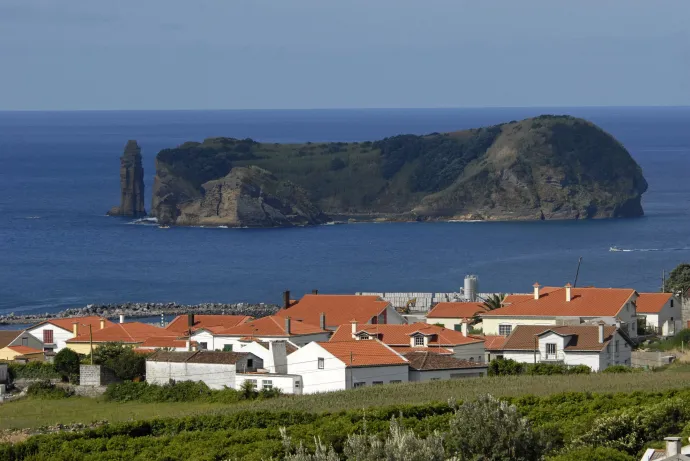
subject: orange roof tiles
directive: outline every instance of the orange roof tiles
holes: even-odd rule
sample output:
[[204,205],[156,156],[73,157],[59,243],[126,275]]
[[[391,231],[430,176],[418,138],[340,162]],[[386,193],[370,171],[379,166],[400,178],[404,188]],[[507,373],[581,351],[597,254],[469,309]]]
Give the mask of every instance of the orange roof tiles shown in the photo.
[[476,312],[484,312],[487,310],[483,305],[483,303],[473,302],[440,302],[427,314],[427,318],[459,318],[463,319],[472,318]]
[[42,354],[43,352],[42,350],[36,349],[26,346],[8,346],[8,348],[18,353],[23,355],[36,354]]
[[[98,316],[85,316],[83,317],[62,318],[56,319],[49,319],[34,326],[34,327],[45,323],[49,323],[58,327],[69,331],[73,331],[73,325],[76,321],[79,325],[80,330],[85,327],[88,329],[88,325],[91,325],[94,331],[100,328],[100,322],[102,318]],[[104,318],[106,327],[114,325],[116,324]]]
[[493,336],[495,335],[487,335],[485,336],[473,336],[479,339],[484,340],[484,346],[487,351],[494,350],[498,350],[502,349],[505,342],[508,337],[500,335]]
[[[152,337],[161,336],[170,336],[170,332],[162,328],[149,324],[138,322],[130,322],[128,323],[117,323],[103,329],[93,330],[93,342],[112,342],[135,343],[141,343]],[[77,338],[68,339],[68,343],[90,342],[90,336],[88,330],[75,337]]]
[[527,299],[515,302],[515,295],[505,298],[514,302],[501,308],[480,314],[482,317],[503,316],[533,316],[556,317],[560,316],[573,317],[615,317],[621,309],[636,293],[634,289],[598,288],[571,288],[571,301],[566,301],[566,288],[547,288],[540,290],[540,297],[537,301],[532,295]]
[[393,350],[402,355],[412,352],[427,352],[444,355],[453,355],[454,352],[450,349],[442,347],[425,347],[417,346],[419,347],[405,346],[390,346]]
[[[194,330],[201,328],[214,327],[230,328],[253,319],[253,317],[241,315],[198,315],[194,314],[194,324],[192,328]],[[186,334],[188,331],[188,319],[187,315],[181,315],[174,318],[166,327],[167,330],[182,334]]]
[[0,330],[0,348],[3,348],[12,342],[24,332],[20,330]]
[[535,337],[551,331],[559,335],[571,337],[565,348],[566,351],[601,351],[613,338],[616,328],[615,326],[604,326],[604,343],[599,343],[599,325],[579,325],[559,326],[537,325],[518,325],[513,330],[511,334],[507,337],[502,349],[505,350],[524,350],[535,351]]
[[368,323],[385,310],[389,303],[376,296],[342,295],[319,295],[307,294],[298,303],[286,309],[282,309],[276,315],[282,317],[289,316],[293,319],[320,326],[320,314],[325,313],[326,326],[334,327],[355,320],[359,323]]
[[[451,330],[435,325],[418,322],[413,324],[375,324],[357,325],[357,332],[365,332],[373,336],[377,336],[381,341],[390,346],[410,346],[410,337],[415,333],[426,335],[434,335],[429,339],[428,346],[454,346],[480,342],[480,340],[470,337],[463,336],[461,332]],[[352,329],[351,325],[342,325],[336,330],[330,341],[337,341],[352,340]]]
[[328,332],[316,326],[292,319],[290,323],[290,333],[286,333],[286,318],[275,316],[268,316],[256,320],[252,320],[230,328],[221,329],[214,327],[208,328],[212,333],[223,336],[234,336],[247,337],[266,336],[270,337],[275,336],[281,337],[288,336],[295,336],[324,333]]
[[[156,336],[145,339],[143,343],[139,345],[139,348],[183,348],[187,345],[185,339],[180,339],[176,336]],[[192,346],[198,345],[196,341],[192,341]]]
[[394,365],[405,365],[408,363],[406,359],[381,342],[373,340],[362,341],[354,340],[349,341],[333,342],[326,342],[318,343],[321,347],[344,363],[348,367],[387,366]]
[[487,368],[488,365],[482,363],[463,360],[450,356],[437,354],[426,352],[420,352],[416,351],[405,354],[405,358],[409,361],[410,368],[419,371],[442,370],[447,370],[471,368]]
[[659,313],[663,307],[673,295],[670,293],[640,293],[636,303],[638,313]]

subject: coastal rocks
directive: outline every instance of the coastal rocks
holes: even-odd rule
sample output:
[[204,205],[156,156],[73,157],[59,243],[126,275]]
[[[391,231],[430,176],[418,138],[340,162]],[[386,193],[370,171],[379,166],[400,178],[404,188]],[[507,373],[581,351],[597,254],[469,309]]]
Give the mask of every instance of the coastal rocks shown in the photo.
[[129,140],[126,145],[124,152],[121,158],[120,176],[121,198],[120,205],[112,208],[107,214],[111,216],[141,217],[146,216],[144,201],[144,182],[143,177],[144,173],[142,163],[141,149],[135,140]]

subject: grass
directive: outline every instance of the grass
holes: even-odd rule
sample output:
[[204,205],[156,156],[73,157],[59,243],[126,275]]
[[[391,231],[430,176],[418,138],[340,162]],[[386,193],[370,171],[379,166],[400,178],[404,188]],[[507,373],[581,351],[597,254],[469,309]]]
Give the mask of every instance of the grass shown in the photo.
[[35,428],[48,425],[76,423],[87,423],[104,420],[111,422],[148,419],[158,417],[177,417],[213,413],[230,413],[244,410],[269,411],[294,410],[317,412],[336,411],[404,404],[422,404],[432,402],[444,402],[451,398],[462,400],[471,399],[483,394],[489,393],[497,397],[514,397],[524,395],[544,396],[566,392],[586,392],[609,393],[644,391],[656,392],[687,387],[690,382],[690,372],[679,370],[673,373],[597,374],[587,375],[547,376],[513,376],[456,380],[381,386],[332,393],[304,396],[291,396],[233,404],[201,403],[142,403],[136,402],[120,403],[74,397],[62,400],[25,399],[0,405],[0,429],[23,428]]

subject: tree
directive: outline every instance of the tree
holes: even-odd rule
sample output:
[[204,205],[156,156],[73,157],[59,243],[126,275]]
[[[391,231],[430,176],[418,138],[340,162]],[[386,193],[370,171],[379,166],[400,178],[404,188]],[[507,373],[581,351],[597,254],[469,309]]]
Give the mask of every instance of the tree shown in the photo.
[[690,264],[686,263],[683,263],[678,265],[675,269],[673,269],[666,280],[663,288],[665,292],[669,292],[685,297],[686,293],[690,290]]
[[65,348],[56,354],[53,364],[56,371],[62,375],[63,380],[68,379],[72,381],[78,380],[80,369],[80,359],[78,354],[70,348]]
[[132,348],[121,343],[112,342],[103,344],[96,348],[93,354],[94,364],[102,365],[111,370],[119,379],[126,380],[132,380],[145,375],[146,363],[146,357],[145,355],[134,352]]
[[493,294],[486,298],[483,304],[484,308],[489,311],[501,308],[506,295],[502,293],[498,294]]

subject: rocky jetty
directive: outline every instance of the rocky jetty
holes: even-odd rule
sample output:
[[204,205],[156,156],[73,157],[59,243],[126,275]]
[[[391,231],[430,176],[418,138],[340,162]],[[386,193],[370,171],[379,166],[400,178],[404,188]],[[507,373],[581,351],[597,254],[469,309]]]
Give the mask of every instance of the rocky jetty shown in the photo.
[[120,176],[121,198],[120,205],[112,208],[107,214],[111,216],[140,217],[146,216],[144,201],[144,173],[142,162],[141,150],[138,144],[135,140],[129,140],[126,145],[121,159]]
[[55,318],[64,318],[86,316],[99,316],[109,318],[117,317],[122,314],[127,318],[137,318],[164,315],[181,315],[190,313],[201,314],[247,315],[257,318],[275,314],[279,309],[278,305],[261,303],[257,304],[243,303],[228,304],[220,303],[205,303],[194,305],[183,305],[175,303],[125,303],[117,304],[88,305],[84,307],[68,309],[57,313],[33,314],[9,314],[0,316],[0,325],[15,324],[32,324]]

